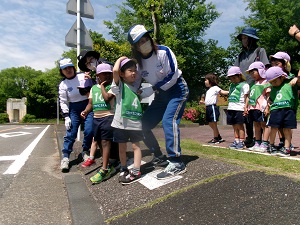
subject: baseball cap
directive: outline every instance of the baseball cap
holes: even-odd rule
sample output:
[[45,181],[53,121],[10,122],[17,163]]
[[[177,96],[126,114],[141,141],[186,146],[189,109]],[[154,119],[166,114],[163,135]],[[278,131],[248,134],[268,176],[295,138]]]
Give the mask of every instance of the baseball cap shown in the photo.
[[91,56],[98,60],[100,56],[100,53],[96,52],[97,51],[92,51],[82,50],[78,56],[77,58],[78,60],[78,66],[80,69],[81,70],[87,72],[91,70],[87,68],[85,64],[86,62],[86,58]]
[[265,78],[265,66],[262,62],[258,61],[254,62],[251,64],[250,65],[248,69],[247,71],[246,69],[246,73],[249,74],[251,70],[256,69],[257,69],[260,76],[260,77]]
[[259,38],[257,36],[257,32],[255,28],[249,27],[247,27],[243,29],[241,33],[237,36],[237,40],[238,38],[241,42],[241,36],[243,35],[247,35],[245,36],[251,37],[258,40]]
[[92,87],[93,86],[93,82],[92,79],[85,79],[80,81],[80,85],[76,87],[79,89],[81,88],[85,88]]
[[60,70],[61,69],[65,69],[67,67],[74,67],[74,64],[73,64],[71,59],[69,58],[61,58],[59,61]]
[[102,63],[98,65],[96,69],[96,74],[107,72],[111,72],[112,74],[112,66],[106,63]]
[[287,76],[287,74],[283,71],[281,67],[275,66],[270,68],[266,71],[266,77],[267,81],[270,81],[275,79],[283,75],[285,75],[286,78]]
[[125,58],[127,59],[122,60],[120,65],[120,69],[121,68],[126,64],[129,62],[133,61],[135,63],[137,62],[133,59]]
[[138,25],[140,24],[136,25],[135,25],[130,28],[128,32],[128,40],[130,43],[131,44],[137,43],[140,39],[143,36],[147,33],[153,32],[152,28],[151,30],[146,30],[146,28],[142,25]]

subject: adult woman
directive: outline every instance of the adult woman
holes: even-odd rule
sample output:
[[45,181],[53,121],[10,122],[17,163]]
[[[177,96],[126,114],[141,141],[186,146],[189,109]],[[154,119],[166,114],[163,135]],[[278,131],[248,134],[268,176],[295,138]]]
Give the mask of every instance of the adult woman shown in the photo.
[[[257,43],[259,39],[257,35],[256,29],[255,29],[251,27],[247,27],[242,30],[242,31],[237,37],[237,39],[241,41],[242,46],[242,50],[239,54],[235,61],[234,66],[238,66],[246,77],[246,80],[249,85],[251,85],[254,83],[254,79],[248,74],[246,72],[251,64],[256,61],[260,61],[265,65],[266,65],[270,64],[266,53],[265,49],[258,46]],[[250,147],[254,145],[254,139],[253,141],[254,136],[253,127],[253,121],[252,121],[247,118],[246,117],[245,123],[246,127],[247,137],[245,141],[245,146]]]
[[142,120],[142,124],[144,136],[144,142],[150,150],[154,153],[154,157],[152,163],[156,165],[167,165],[166,158],[162,153],[159,145],[154,135],[151,130],[162,120],[163,129],[165,134],[166,148],[169,158],[169,163],[165,170],[157,175],[157,179],[164,179],[174,175],[180,174],[186,171],[185,166],[181,159],[180,134],[179,125],[189,93],[188,87],[182,76],[182,72],[178,69],[175,55],[168,47],[154,44],[153,40],[149,34],[152,31],[147,31],[143,25],[134,25],[128,32],[128,40],[132,46],[132,50],[134,57],[138,63],[138,74],[144,79],[152,85],[152,90],[155,91],[155,97],[144,113]]
[[64,138],[64,142],[62,151],[62,155],[61,168],[62,172],[68,172],[69,168],[69,158],[71,153],[73,149],[73,145],[77,136],[78,126],[84,121],[84,135],[82,147],[83,149],[82,155],[90,149],[92,141],[93,135],[93,114],[89,113],[85,119],[80,118],[80,114],[85,108],[88,103],[88,100],[86,96],[80,94],[78,87],[83,80],[84,82],[85,76],[83,73],[76,74],[75,68],[70,58],[62,58],[59,62],[60,69],[60,73],[63,77],[63,79],[59,85],[59,97],[60,105],[63,116],[65,120],[66,134]]

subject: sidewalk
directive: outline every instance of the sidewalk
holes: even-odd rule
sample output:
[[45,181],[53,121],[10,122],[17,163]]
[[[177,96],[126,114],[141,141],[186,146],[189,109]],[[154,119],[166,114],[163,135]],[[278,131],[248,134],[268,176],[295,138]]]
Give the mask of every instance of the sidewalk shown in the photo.
[[[71,176],[75,176],[80,186],[85,186],[82,192],[89,191],[90,198],[82,200],[82,193],[78,192],[79,198],[73,193],[70,203],[71,210],[74,205],[80,206],[83,202],[90,201],[90,207],[77,210],[76,219],[73,215],[73,224],[80,224],[78,218],[88,217],[89,211],[99,211],[93,215],[99,217],[95,221],[92,214],[88,224],[104,224],[111,220],[110,224],[165,224],[169,223],[178,224],[298,224],[300,217],[298,211],[300,204],[299,197],[300,183],[292,180],[284,176],[272,175],[262,172],[250,170],[236,165],[214,160],[183,154],[182,158],[187,165],[187,173],[177,177],[171,182],[162,185],[153,177],[153,173],[157,173],[158,169],[151,168],[148,163],[151,159],[151,155],[148,149],[142,147],[143,160],[145,164],[141,168],[142,174],[146,174],[144,181],[125,186],[118,183],[118,174],[103,183],[92,185],[89,178],[97,172],[101,165],[101,159],[97,158],[94,166],[83,169],[79,164],[72,167],[69,173],[65,175],[66,180]],[[181,139],[192,139],[204,144],[212,138],[212,132],[209,126],[190,125],[181,128]],[[227,147],[232,141],[233,132],[231,126],[218,126],[225,142],[214,146]],[[61,144],[64,131],[64,125],[57,128],[58,134],[58,143]],[[299,148],[299,132],[295,129],[293,141],[295,147]],[[76,142],[74,148],[74,159],[80,151],[81,142]],[[163,131],[160,127],[153,130],[158,138],[163,138]],[[128,156],[133,157],[132,152],[128,151]],[[66,183],[68,192],[72,191]],[[114,216],[119,218],[113,220]]]

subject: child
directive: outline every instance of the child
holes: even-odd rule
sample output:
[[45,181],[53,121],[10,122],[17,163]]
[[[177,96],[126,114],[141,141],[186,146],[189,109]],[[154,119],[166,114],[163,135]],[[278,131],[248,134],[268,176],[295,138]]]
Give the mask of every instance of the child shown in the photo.
[[264,143],[261,147],[262,141],[262,133],[265,133],[266,129],[266,120],[267,122],[266,115],[267,111],[265,111],[267,105],[267,101],[271,90],[270,85],[265,78],[265,67],[263,63],[258,61],[251,64],[246,72],[246,73],[251,75],[255,82],[255,84],[251,86],[249,95],[246,101],[246,105],[248,110],[248,115],[254,123],[255,139],[255,145],[248,150],[265,152],[266,148],[265,150],[264,146],[269,143]]
[[[136,93],[137,89],[134,85],[136,81],[137,67],[135,61],[123,56],[118,59],[115,64],[113,70],[113,77],[112,90],[116,97],[116,107],[112,125],[115,128],[114,133],[114,141],[119,143],[119,153],[121,164],[121,171],[119,181],[123,184],[130,184],[140,179],[141,175],[140,169],[142,156],[139,142],[143,140],[141,117],[142,119],[142,108],[138,97]],[[126,160],[127,142],[131,142],[134,155],[134,165],[131,171],[128,170]]]
[[208,143],[216,144],[219,143],[224,142],[224,141],[220,135],[217,125],[217,121],[218,121],[220,115],[219,108],[216,104],[217,104],[217,98],[219,94],[228,95],[229,92],[227,91],[222,90],[218,85],[218,78],[216,74],[210,73],[205,76],[205,86],[209,88],[206,93],[205,97],[205,101],[200,100],[199,104],[205,104],[206,108],[206,120],[213,131],[214,138],[210,141]]
[[[89,103],[81,115],[83,118],[89,112],[93,109],[94,115],[93,123],[94,131],[94,138],[97,142],[100,147],[101,145],[103,163],[102,168],[93,176],[90,179],[92,183],[99,183],[110,178],[115,172],[115,168],[109,164],[110,151],[116,151],[113,147],[112,141],[113,137],[113,129],[111,126],[114,114],[114,95],[110,92],[109,92],[112,80],[112,67],[108,64],[103,63],[98,65],[96,71],[97,85],[94,85],[91,89],[89,97]],[[94,159],[95,151],[90,153],[90,159],[86,161],[85,166],[88,166],[94,163]]]
[[[291,73],[290,56],[285,52],[278,52],[275,54],[270,56],[271,65],[280,67],[287,75],[287,79],[290,79],[291,81],[290,83],[292,84],[294,93],[294,96],[298,99],[298,89],[295,85],[298,79],[294,77],[296,76],[295,75]],[[279,136],[280,141],[278,145],[278,149],[281,149],[284,145],[284,136],[283,129],[281,128],[279,128],[278,136]],[[297,104],[295,106],[295,110],[297,109],[298,105],[298,101],[299,100],[295,100]],[[291,150],[295,149],[294,148],[292,144],[291,145]]]
[[234,130],[234,136],[235,140],[228,148],[235,149],[243,149],[245,146],[244,142],[245,138],[244,119],[245,114],[246,116],[247,110],[245,104],[246,99],[249,93],[249,83],[245,82],[246,78],[242,73],[239,67],[233,65],[228,71],[227,76],[231,81],[228,100],[227,120],[227,124],[232,125]]
[[[296,115],[294,108],[295,104],[295,98],[294,94],[293,89],[289,82],[291,82],[287,79],[287,75],[279,66],[274,66],[267,70],[266,74],[266,78],[270,83],[272,85],[272,89],[270,93],[270,99],[269,103],[270,109],[270,116],[267,125],[271,127],[270,136],[270,150],[271,154],[276,154],[283,156],[288,156],[290,153],[290,147],[292,135],[292,129],[297,128]],[[283,128],[283,132],[285,137],[284,147],[281,148],[278,153],[274,143],[276,134],[279,128]]]

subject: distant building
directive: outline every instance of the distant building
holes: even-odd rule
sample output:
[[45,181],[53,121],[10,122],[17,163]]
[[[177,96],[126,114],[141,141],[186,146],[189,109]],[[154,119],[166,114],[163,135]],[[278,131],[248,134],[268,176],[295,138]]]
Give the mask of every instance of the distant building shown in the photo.
[[9,117],[9,122],[11,123],[18,122],[22,121],[23,118],[27,113],[26,101],[27,101],[26,97],[21,98],[23,99],[9,98],[7,101],[7,105],[6,110]]

